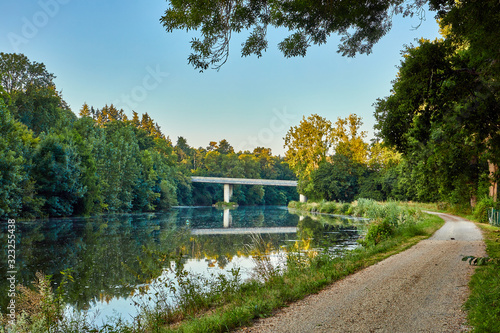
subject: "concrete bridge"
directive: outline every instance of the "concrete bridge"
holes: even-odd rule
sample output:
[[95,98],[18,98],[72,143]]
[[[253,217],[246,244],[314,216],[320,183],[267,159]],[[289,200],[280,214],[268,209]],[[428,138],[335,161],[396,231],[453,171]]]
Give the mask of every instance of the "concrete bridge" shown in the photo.
[[222,228],[200,229],[192,229],[191,232],[192,235],[216,235],[239,234],[272,234],[293,233],[297,233],[297,227],[262,227],[258,228]]
[[[224,202],[230,202],[231,197],[233,193],[233,185],[254,185],[277,186],[284,186],[297,187],[297,181],[285,180],[279,180],[257,179],[235,178],[213,177],[196,177],[194,176],[190,178],[192,182],[207,183],[216,183],[224,185]],[[300,194],[300,202],[306,202],[307,200],[306,196]]]

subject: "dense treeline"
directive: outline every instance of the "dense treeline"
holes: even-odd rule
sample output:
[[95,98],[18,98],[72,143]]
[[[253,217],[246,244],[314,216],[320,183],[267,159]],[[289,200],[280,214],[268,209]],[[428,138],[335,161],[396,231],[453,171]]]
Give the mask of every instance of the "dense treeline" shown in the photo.
[[[269,45],[267,29],[284,27],[291,33],[277,45],[285,57],[305,56],[310,45],[327,43],[331,34],[341,35],[338,51],[345,57],[371,52],[373,47],[392,27],[392,20],[397,16],[426,18],[426,7],[439,22],[443,38],[432,41],[423,39],[417,44],[405,46],[399,72],[388,97],[379,99],[375,104],[377,139],[403,155],[398,164],[378,172],[365,161],[360,160],[341,150],[347,137],[334,133],[338,126],[331,128],[329,121],[313,115],[298,128],[292,128],[285,142],[289,149],[287,156],[302,185],[304,191],[319,198],[351,199],[371,188],[382,188],[382,193],[368,191],[379,198],[395,198],[424,201],[444,201],[463,207],[472,207],[481,199],[491,207],[497,196],[497,184],[500,177],[500,98],[499,94],[500,70],[500,2],[496,0],[457,0],[317,1],[282,1],[248,2],[214,0],[209,4],[194,2],[187,6],[185,1],[171,1],[160,21],[168,32],[189,28],[202,31],[203,38],[194,38],[191,43],[192,51],[188,58],[189,64],[202,71],[212,68],[219,69],[228,60],[232,33],[241,33],[243,26],[251,30],[241,48],[241,56],[255,55],[259,58]],[[297,141],[299,128],[307,135]],[[349,172],[349,163],[355,163],[355,172]],[[363,181],[373,177],[373,182]],[[220,7],[228,8],[221,13]]]
[[[44,64],[30,61],[25,55],[0,53],[0,173],[0,217],[35,217],[85,215],[106,212],[136,212],[166,209],[173,205],[207,205],[222,200],[222,185],[192,185],[189,176],[194,175],[260,178],[293,179],[293,175],[282,158],[271,155],[270,149],[257,148],[252,152],[235,152],[226,140],[210,143],[209,147],[195,149],[189,146],[184,138],[180,137],[174,147],[170,139],[163,134],[157,123],[146,113],[141,116],[133,110],[131,120],[126,114],[112,105],[96,108],[83,104],[78,118],[70,109],[56,89],[53,80],[55,76],[47,71]],[[241,204],[284,204],[298,196],[295,189],[264,188],[260,186],[235,188],[234,199]]]
[[[257,147],[251,152],[247,151],[235,153],[233,148],[225,139],[217,143],[213,141],[205,148],[194,149],[188,146],[186,141],[183,137],[179,137],[174,148],[178,159],[179,167],[186,174],[190,169],[192,175],[203,176],[264,179],[277,179],[290,180],[296,178],[282,157],[273,156],[270,148]],[[255,186],[239,186],[235,185],[233,191],[232,201],[242,204],[250,204],[285,205],[291,200],[298,200],[298,194],[296,188],[253,185]],[[179,196],[184,204],[207,205],[223,199],[223,187],[217,184],[192,183],[193,191],[189,192],[180,192]]]
[[[493,162],[497,155],[493,154],[487,139],[477,143],[473,150],[474,138],[462,136],[466,129],[455,133],[445,133],[447,128],[436,129],[441,136],[438,143],[430,141],[425,146],[414,139],[411,154],[407,151],[401,153],[397,148],[380,141],[369,144],[364,141],[366,134],[360,131],[361,119],[354,114],[344,119],[340,117],[334,125],[328,120],[317,115],[312,115],[304,118],[299,125],[290,129],[285,138],[285,144],[287,148],[286,157],[292,169],[299,179],[299,191],[311,199],[344,202],[351,202],[360,198],[373,199],[379,201],[391,200],[408,201],[433,202],[441,201],[467,209],[475,206],[477,198],[482,199],[481,209],[493,205],[493,199],[488,196],[492,184],[495,184],[498,174],[490,171],[497,167]],[[456,129],[454,122],[446,126]]]

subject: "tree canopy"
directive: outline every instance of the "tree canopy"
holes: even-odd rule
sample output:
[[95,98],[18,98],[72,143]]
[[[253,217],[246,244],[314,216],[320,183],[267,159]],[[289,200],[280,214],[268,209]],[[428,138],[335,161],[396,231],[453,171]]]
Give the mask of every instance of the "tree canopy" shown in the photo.
[[[444,200],[457,202],[467,197],[474,206],[477,196],[485,193],[484,188],[488,181],[489,165],[497,166],[500,161],[500,100],[498,83],[500,79],[498,41],[489,40],[494,35],[498,38],[498,29],[492,29],[500,24],[500,6],[497,0],[479,2],[463,1],[452,8],[440,23],[444,38],[433,41],[421,39],[416,46],[410,45],[405,48],[398,75],[393,84],[391,95],[377,101],[375,115],[377,122],[376,128],[380,137],[403,153],[408,163],[409,174],[419,200]],[[491,174],[489,181],[496,182],[500,175]],[[492,11],[485,11],[484,7]]]
[[370,54],[374,45],[392,28],[392,20],[395,15],[410,16],[417,16],[423,19],[425,15],[424,6],[429,3],[431,10],[439,10],[438,15],[443,16],[450,11],[460,6],[461,2],[446,0],[371,0],[364,1],[354,0],[325,1],[305,0],[278,1],[274,0],[215,0],[211,1],[191,0],[168,0],[169,6],[160,20],[167,31],[180,30],[199,30],[200,36],[192,39],[191,46],[193,52],[188,58],[189,63],[201,71],[211,68],[219,69],[228,59],[232,33],[246,32],[248,36],[241,46],[241,56],[248,56],[254,54],[259,58],[268,47],[267,32],[269,27],[286,29],[291,33],[279,43],[278,47],[285,57],[305,56],[308,48],[312,45],[325,44],[333,33],[341,36],[338,52],[345,56],[353,57],[358,54]]

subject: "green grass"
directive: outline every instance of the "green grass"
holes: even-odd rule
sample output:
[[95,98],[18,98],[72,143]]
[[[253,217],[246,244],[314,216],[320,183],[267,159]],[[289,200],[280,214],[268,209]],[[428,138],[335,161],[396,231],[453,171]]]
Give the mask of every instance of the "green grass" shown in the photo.
[[[474,332],[500,332],[500,266],[497,261],[486,265],[477,267],[475,272],[469,284],[471,291],[469,298],[465,304],[465,308],[468,312],[468,320]],[[490,258],[500,258],[500,228],[491,226],[487,224],[477,224],[482,228],[487,253]]]

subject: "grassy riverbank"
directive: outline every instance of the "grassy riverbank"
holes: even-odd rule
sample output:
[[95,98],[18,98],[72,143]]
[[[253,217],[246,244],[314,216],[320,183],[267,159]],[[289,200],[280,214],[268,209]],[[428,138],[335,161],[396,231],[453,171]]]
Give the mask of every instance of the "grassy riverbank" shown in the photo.
[[[312,211],[324,211],[328,208],[336,213],[350,213],[354,215],[373,218],[361,246],[340,256],[333,256],[327,252],[304,251],[299,242],[287,250],[288,263],[286,269],[276,267],[271,265],[267,256],[257,256],[257,277],[251,281],[239,282],[237,270],[232,277],[214,277],[211,281],[184,276],[181,270],[178,276],[182,291],[178,309],[173,309],[167,306],[144,307],[139,317],[131,324],[117,323],[101,329],[101,332],[222,332],[242,326],[251,324],[253,319],[270,316],[275,310],[308,295],[319,291],[333,282],[406,249],[429,236],[444,223],[441,219],[421,213],[419,209],[394,203],[379,204],[369,200],[361,200],[352,205],[328,203],[302,205],[298,203],[290,204],[297,209]],[[76,327],[76,322],[71,325],[53,321],[54,332],[99,332],[79,324],[78,329],[71,329]],[[257,254],[264,245],[256,238],[254,246]],[[40,313],[39,322],[52,326]],[[38,332],[27,325],[25,331]],[[61,318],[53,316],[51,320]]]
[[335,205],[335,213],[351,213],[357,216],[377,218],[373,223],[374,227],[370,227],[364,241],[365,245],[347,253],[341,257],[332,257],[325,253],[318,253],[313,256],[302,256],[297,252],[289,252],[288,259],[288,270],[267,272],[263,282],[253,281],[243,283],[240,288],[224,306],[212,309],[205,314],[183,321],[179,326],[166,329],[165,332],[217,332],[226,331],[244,325],[250,324],[253,319],[271,315],[273,311],[305,296],[319,291],[333,282],[395,254],[401,252],[433,234],[444,222],[439,218],[422,214],[420,210],[394,203],[388,204],[380,204],[366,200],[347,206],[334,203],[310,204],[291,203],[292,208],[307,211],[325,211],[329,206],[330,212]]

